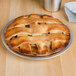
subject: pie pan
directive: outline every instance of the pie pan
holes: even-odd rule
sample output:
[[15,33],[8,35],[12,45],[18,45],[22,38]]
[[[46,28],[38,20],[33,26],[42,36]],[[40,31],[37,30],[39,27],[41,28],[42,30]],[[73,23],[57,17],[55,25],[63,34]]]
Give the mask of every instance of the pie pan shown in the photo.
[[[46,56],[40,57],[30,56],[22,55],[16,52],[9,48],[9,47],[6,43],[4,38],[4,34],[6,29],[8,25],[12,23],[15,19],[11,20],[8,24],[7,23],[3,30],[2,32],[1,39],[2,37],[2,41],[4,45],[8,50],[14,54],[23,58],[25,58],[35,60],[40,60],[49,59],[57,56],[60,55],[66,51],[67,51],[67,50],[70,46],[72,44],[73,36],[72,32],[69,26],[64,23],[64,22],[59,19],[65,26],[67,26],[70,32],[70,40],[67,46],[62,50],[56,53]],[[27,16],[26,14],[25,16]],[[55,16],[54,18],[56,18]],[[57,17],[57,19],[58,19],[58,18]]]

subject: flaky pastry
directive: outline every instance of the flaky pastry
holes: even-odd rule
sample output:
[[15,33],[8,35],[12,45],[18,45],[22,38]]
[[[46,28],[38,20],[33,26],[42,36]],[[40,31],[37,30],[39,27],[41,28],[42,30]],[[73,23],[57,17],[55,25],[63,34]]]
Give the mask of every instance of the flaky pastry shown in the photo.
[[68,45],[70,38],[70,33],[68,27],[67,27],[59,20],[58,19],[51,16],[45,15],[29,14],[31,15],[25,16],[21,16],[17,18],[9,25],[8,26],[6,30],[5,29],[5,33],[4,35],[5,41],[9,47],[10,48],[14,51],[20,54],[30,56],[47,56],[58,52],[62,50]]

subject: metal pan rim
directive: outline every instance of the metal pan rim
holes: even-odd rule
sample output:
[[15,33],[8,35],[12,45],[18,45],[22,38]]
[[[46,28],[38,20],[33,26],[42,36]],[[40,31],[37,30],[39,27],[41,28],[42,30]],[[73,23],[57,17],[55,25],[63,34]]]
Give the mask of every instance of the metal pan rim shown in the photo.
[[[8,25],[13,22],[15,19],[14,19],[9,22],[8,23],[8,24],[7,23],[3,30],[1,36],[2,41],[4,45],[9,51],[18,56],[23,58],[35,60],[43,60],[53,58],[58,56],[62,54],[67,51],[70,46],[71,46],[73,38],[73,35],[71,30],[69,26],[62,21],[59,19],[63,24],[65,24],[65,26],[67,26],[70,31],[70,39],[69,43],[66,48],[65,48],[59,52],[48,56],[42,57],[35,57],[25,56],[18,53],[10,49],[6,43],[4,39],[4,33]],[[45,15],[43,14],[38,14],[41,15]],[[24,15],[27,16],[29,15]],[[56,18],[55,16],[54,18]],[[57,19],[58,19],[58,18],[57,17]]]

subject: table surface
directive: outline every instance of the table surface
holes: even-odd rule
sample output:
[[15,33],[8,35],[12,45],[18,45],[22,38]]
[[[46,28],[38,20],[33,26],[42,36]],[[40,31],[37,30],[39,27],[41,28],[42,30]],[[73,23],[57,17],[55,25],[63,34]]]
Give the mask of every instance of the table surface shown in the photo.
[[51,15],[57,17],[66,23],[71,29],[73,33],[73,41],[71,47],[63,54],[57,57],[51,59],[45,60],[41,60],[39,61],[24,59],[17,56],[8,51],[4,46],[1,40],[1,36],[0,39],[0,76],[76,76],[76,32],[75,34],[76,30],[76,23],[69,23],[66,15],[64,11],[64,3],[72,1],[76,1],[76,0],[62,0],[61,9],[59,11],[55,12],[49,12],[44,9],[43,4],[43,0],[0,0],[0,35],[1,35],[2,30],[7,23],[11,20],[19,16],[23,15],[32,14],[30,13],[42,14],[46,14]]

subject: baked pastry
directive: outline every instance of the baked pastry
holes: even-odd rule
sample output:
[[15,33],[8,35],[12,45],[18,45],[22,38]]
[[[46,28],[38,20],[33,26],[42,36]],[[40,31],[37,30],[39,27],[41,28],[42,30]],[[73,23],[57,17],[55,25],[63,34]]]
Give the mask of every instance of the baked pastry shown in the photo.
[[34,56],[48,56],[48,55],[56,53],[62,50],[68,45],[70,38],[70,34],[69,30],[62,22],[57,19],[52,17],[53,16],[43,15],[31,14],[27,16],[22,16],[17,18],[9,25],[8,26],[6,30],[5,31],[4,38],[5,36],[5,41],[9,47],[10,48],[14,51],[18,53],[23,55]]

